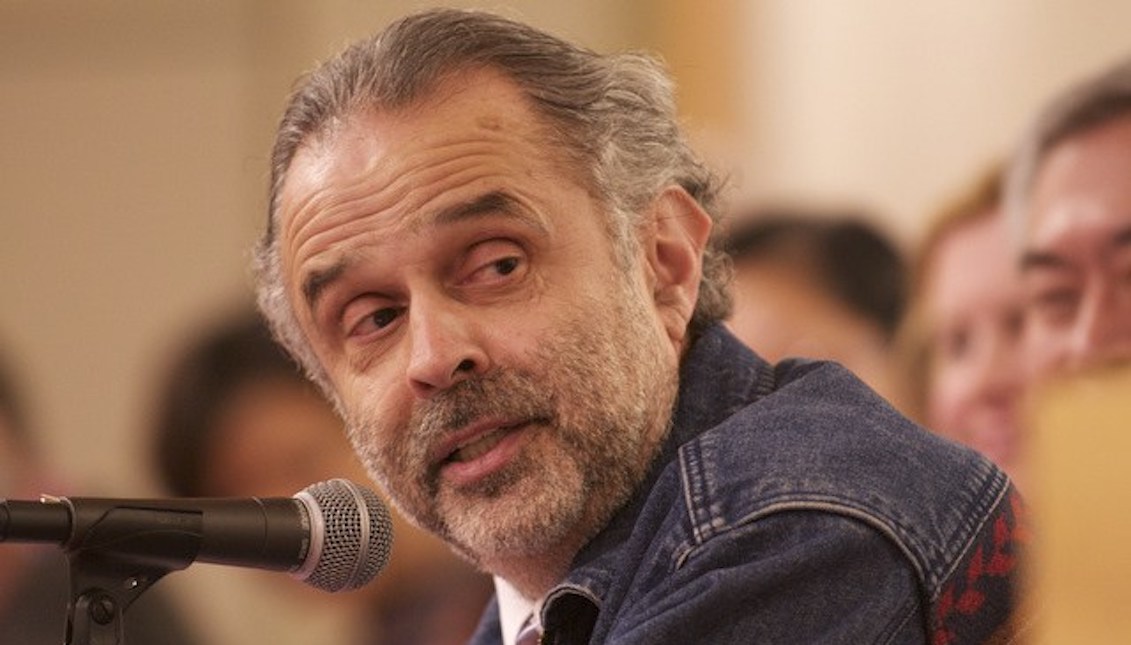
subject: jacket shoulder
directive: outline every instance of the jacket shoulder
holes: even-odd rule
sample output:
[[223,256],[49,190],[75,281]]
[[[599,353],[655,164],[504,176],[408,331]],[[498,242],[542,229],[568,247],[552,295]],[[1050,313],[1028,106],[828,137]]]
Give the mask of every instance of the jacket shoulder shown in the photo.
[[845,369],[831,362],[785,361],[774,368],[774,389],[679,448],[679,463],[694,541],[706,541],[714,534],[776,512],[806,509],[852,516],[890,538],[906,554],[928,589],[937,591],[1005,499],[1010,484],[1002,472],[974,451],[940,438],[905,418]]

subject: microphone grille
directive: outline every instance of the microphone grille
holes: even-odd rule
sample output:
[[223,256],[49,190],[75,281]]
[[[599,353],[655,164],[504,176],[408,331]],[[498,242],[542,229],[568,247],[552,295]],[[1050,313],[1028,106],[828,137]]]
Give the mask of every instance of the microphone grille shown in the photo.
[[311,517],[311,547],[307,562],[295,575],[312,586],[332,592],[359,588],[372,580],[388,561],[392,540],[392,525],[388,510],[374,492],[345,479],[335,479],[311,485],[295,496],[307,502]]

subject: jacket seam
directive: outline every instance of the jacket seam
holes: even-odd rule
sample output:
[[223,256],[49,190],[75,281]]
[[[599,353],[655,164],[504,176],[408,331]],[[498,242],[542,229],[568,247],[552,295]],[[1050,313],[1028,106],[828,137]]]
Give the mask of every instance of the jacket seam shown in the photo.
[[[675,557],[673,569],[678,570],[710,539],[753,523],[768,516],[783,512],[794,511],[804,511],[827,512],[849,517],[858,520],[878,531],[894,544],[911,564],[920,580],[927,581],[923,565],[897,532],[874,514],[862,509],[833,500],[824,501],[806,500],[789,500],[766,505],[734,522],[723,526],[717,526],[713,520],[710,526],[702,528],[693,525],[695,541],[678,550]],[[699,539],[699,535],[706,535],[704,539]]]
[[[1010,488],[1007,481],[1005,486],[1000,486],[991,503],[987,504],[985,511],[981,516],[981,520],[977,524],[965,537],[962,547],[956,554],[945,571],[940,574],[938,585],[932,590],[930,597],[932,604],[937,601],[945,585],[945,581],[950,579],[959,565],[965,561],[970,551],[974,546],[986,525],[994,515],[993,511],[999,507],[1006,498]],[[991,480],[991,485],[995,482]]]

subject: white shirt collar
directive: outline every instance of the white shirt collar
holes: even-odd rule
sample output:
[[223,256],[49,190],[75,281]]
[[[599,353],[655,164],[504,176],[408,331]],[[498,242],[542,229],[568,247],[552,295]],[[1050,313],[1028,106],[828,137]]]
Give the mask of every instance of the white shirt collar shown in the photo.
[[527,599],[507,581],[495,575],[494,583],[499,611],[502,640],[504,645],[514,645],[519,632],[527,618],[533,614],[536,621],[540,619],[538,612],[540,608],[540,602]]

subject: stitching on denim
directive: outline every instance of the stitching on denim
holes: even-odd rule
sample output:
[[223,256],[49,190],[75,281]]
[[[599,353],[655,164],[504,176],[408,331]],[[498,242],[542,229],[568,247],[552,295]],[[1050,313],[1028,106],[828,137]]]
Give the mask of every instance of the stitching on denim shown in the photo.
[[986,487],[1001,486],[991,502],[979,509],[982,520],[965,535],[965,540],[955,556],[951,560],[947,569],[940,576],[938,584],[932,588],[930,598],[932,603],[938,600],[944,586],[942,581],[949,580],[957,567],[966,560],[967,555],[974,546],[986,525],[994,515],[992,511],[1000,506],[1007,498],[1010,487],[1008,483],[1008,479],[1003,476],[993,478]]
[[[710,538],[746,526],[771,515],[783,512],[801,510],[821,511],[849,517],[862,521],[887,537],[904,555],[914,568],[919,579],[925,581],[929,581],[928,573],[924,569],[924,565],[912,550],[908,547],[900,534],[868,509],[854,507],[837,500],[793,500],[773,503],[763,506],[753,513],[747,515],[735,522],[724,527],[714,526]],[[677,569],[683,566],[696,549],[704,545],[705,541],[698,541],[697,544],[687,545],[678,552],[675,565]]]
[[895,639],[902,633],[903,629],[912,619],[918,615],[924,616],[924,628],[926,628],[926,613],[917,596],[902,620],[894,625],[886,640],[883,641],[885,645],[889,645],[895,642]]
[[703,475],[702,468],[701,441],[687,443],[679,449],[679,469],[684,491],[684,499],[694,541],[700,543],[710,538],[714,532],[715,522],[706,503],[708,483]]

